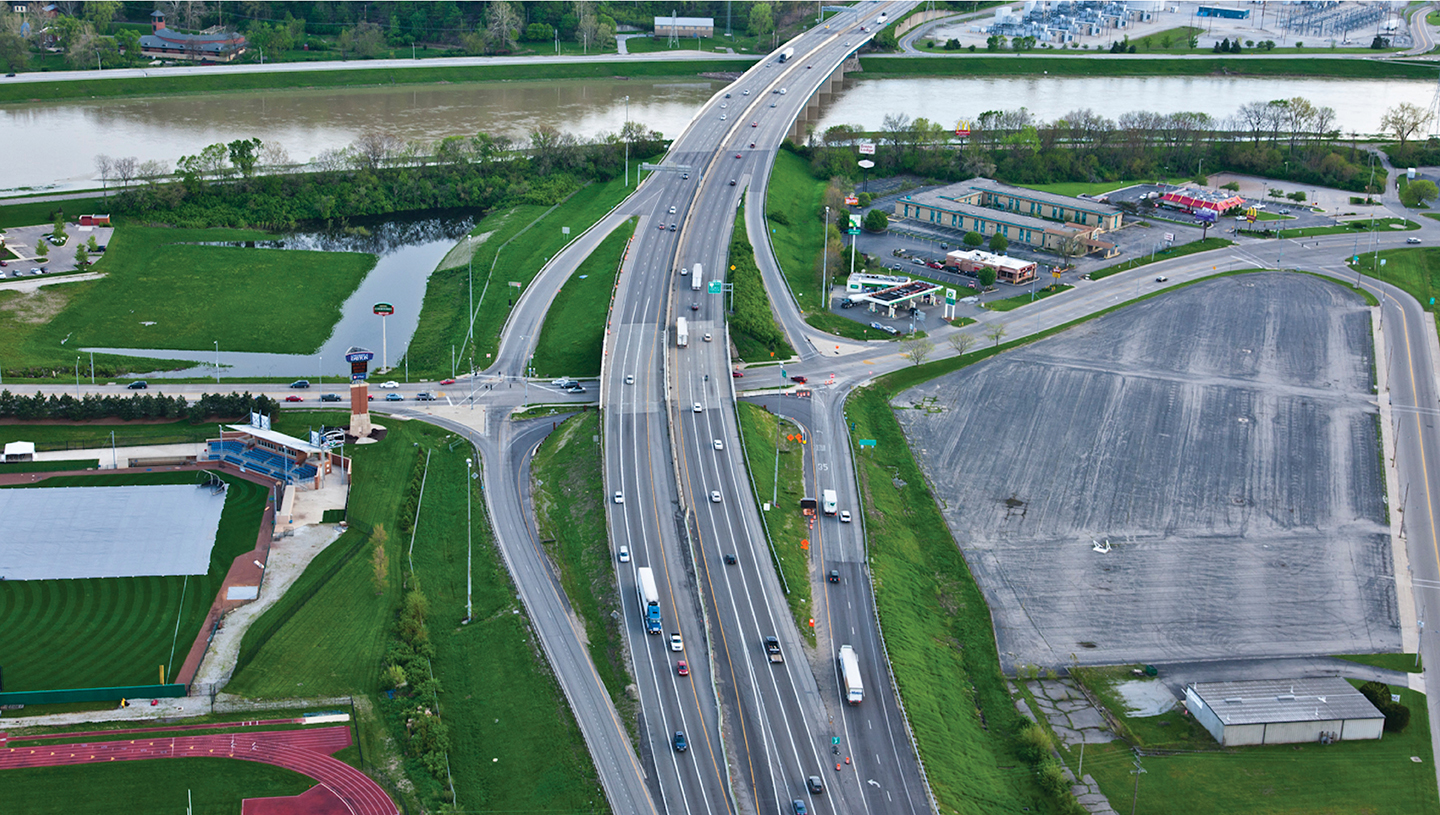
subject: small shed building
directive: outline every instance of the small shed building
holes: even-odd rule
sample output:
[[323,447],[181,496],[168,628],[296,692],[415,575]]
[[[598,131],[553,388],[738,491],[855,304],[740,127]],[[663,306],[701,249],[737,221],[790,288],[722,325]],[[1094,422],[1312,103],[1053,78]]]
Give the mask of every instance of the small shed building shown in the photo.
[[1350,684],[1340,677],[1193,683],[1185,688],[1185,701],[1190,714],[1223,746],[1232,746],[1370,739],[1382,738],[1384,715]]
[[7,442],[4,447],[3,458],[3,463],[34,461],[35,447],[34,442],[21,441]]

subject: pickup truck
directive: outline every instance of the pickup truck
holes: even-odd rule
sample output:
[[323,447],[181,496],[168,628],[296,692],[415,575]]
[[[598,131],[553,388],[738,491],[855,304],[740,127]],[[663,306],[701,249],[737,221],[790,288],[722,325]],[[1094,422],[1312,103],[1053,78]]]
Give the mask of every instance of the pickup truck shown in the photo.
[[783,663],[783,658],[777,638],[773,636],[769,636],[765,638],[764,645],[768,658],[771,663]]

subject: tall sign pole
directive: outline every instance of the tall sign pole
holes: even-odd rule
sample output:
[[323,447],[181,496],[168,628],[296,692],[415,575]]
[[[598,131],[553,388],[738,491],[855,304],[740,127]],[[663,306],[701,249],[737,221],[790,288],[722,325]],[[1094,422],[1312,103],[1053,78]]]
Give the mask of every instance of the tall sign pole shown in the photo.
[[384,302],[378,302],[373,307],[373,313],[381,317],[382,323],[382,370],[388,370],[388,339],[386,329],[386,318],[394,313],[394,305]]

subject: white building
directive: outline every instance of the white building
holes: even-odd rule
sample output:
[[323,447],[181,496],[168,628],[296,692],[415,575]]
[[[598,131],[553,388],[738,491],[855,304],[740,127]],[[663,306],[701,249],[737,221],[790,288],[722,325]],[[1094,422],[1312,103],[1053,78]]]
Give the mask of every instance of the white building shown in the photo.
[[1285,680],[1257,680],[1190,684],[1185,689],[1185,701],[1190,714],[1223,746],[1232,746],[1316,742],[1326,739],[1339,741],[1382,738],[1384,715],[1350,684],[1339,676]]

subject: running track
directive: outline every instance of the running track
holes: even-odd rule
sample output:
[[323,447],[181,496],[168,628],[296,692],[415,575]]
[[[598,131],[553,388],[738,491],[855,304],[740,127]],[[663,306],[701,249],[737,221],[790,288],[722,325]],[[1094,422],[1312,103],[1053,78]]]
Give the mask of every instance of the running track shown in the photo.
[[338,798],[352,815],[397,815],[397,808],[379,785],[357,769],[334,758],[330,754],[351,745],[349,727],[339,726],[301,731],[268,731],[113,741],[85,742],[33,747],[27,746],[0,749],[0,770],[9,769],[162,758],[229,758],[269,764],[292,770],[313,778]]

